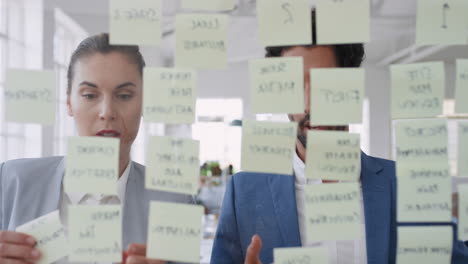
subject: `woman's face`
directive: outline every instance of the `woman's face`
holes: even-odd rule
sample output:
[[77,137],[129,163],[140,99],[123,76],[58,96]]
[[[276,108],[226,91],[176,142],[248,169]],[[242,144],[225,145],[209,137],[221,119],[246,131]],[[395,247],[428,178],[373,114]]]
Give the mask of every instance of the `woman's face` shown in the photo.
[[115,137],[120,139],[120,153],[128,155],[132,144],[137,135],[139,127],[142,111],[142,76],[138,70],[138,66],[131,61],[126,55],[118,52],[113,52],[106,54],[102,54],[98,53],[85,57],[79,59],[74,66],[74,77],[70,94],[67,99],[68,114],[74,118],[77,127],[79,136],[94,136]]

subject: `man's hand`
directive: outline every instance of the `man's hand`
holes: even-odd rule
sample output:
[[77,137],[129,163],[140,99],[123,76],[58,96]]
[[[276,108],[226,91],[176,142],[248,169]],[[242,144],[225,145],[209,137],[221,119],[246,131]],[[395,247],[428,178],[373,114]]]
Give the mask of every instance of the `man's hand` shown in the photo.
[[146,256],[146,250],[147,248],[145,244],[139,244],[133,243],[128,246],[127,252],[126,252],[128,257],[127,258],[125,263],[123,264],[166,264],[166,262],[164,261],[152,259],[147,259]]
[[32,237],[28,235],[22,233],[7,231],[0,231],[0,263],[5,264],[30,264],[35,262],[41,258],[41,254],[38,250],[34,248],[36,244],[36,240]]
[[261,239],[258,235],[254,235],[248,248],[247,247],[247,252],[246,257],[245,264],[262,264],[262,263],[259,258],[259,255],[262,247],[262,243]]

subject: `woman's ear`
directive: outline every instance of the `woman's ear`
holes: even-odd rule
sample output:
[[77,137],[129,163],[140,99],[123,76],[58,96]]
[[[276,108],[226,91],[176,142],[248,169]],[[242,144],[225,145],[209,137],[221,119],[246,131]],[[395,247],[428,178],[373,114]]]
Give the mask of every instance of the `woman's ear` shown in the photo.
[[72,117],[73,115],[72,107],[71,104],[70,97],[68,94],[66,102],[67,106],[67,109],[68,115]]

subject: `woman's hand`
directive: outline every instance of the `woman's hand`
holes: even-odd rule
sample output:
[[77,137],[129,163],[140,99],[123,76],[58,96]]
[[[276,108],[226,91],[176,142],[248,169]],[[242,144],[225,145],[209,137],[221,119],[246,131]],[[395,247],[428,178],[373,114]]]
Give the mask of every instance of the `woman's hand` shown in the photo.
[[28,235],[21,233],[9,231],[0,231],[0,263],[5,264],[30,264],[35,262],[40,259],[41,253],[35,248],[36,240],[32,237]]
[[147,248],[145,244],[139,244],[133,243],[128,246],[126,263],[124,264],[166,264],[166,262],[164,261],[146,258],[146,250]]

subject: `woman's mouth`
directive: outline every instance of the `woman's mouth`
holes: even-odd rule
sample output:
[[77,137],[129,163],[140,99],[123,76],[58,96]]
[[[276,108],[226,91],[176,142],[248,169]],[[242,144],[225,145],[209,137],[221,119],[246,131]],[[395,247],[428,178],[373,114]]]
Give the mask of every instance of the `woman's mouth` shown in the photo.
[[102,130],[98,132],[97,131],[96,136],[109,137],[119,138],[120,137],[120,133],[118,131],[112,130]]

